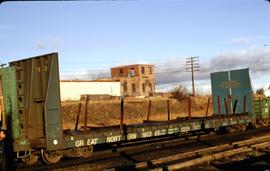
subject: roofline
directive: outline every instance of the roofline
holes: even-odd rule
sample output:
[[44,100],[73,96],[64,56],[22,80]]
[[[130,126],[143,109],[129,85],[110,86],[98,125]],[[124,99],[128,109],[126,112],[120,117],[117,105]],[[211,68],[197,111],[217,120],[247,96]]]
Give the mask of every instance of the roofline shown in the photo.
[[60,82],[119,82],[121,81],[113,80],[60,80]]
[[133,64],[129,65],[125,65],[113,67],[111,67],[111,69],[118,68],[122,68],[136,66],[154,66],[154,64]]
[[21,59],[16,60],[8,62],[10,64],[18,62],[20,62],[33,59],[44,57],[44,56],[57,55],[58,58],[58,52],[50,52],[52,53],[48,53],[40,55],[33,56],[29,57],[25,57]]

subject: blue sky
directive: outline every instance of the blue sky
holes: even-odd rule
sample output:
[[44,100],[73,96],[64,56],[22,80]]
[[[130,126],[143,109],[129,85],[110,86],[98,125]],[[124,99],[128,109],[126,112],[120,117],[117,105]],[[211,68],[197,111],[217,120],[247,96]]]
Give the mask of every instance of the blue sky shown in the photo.
[[[109,68],[116,65],[138,63],[152,63],[156,65],[157,80],[158,86],[162,89],[174,84],[182,83],[188,85],[189,75],[183,71],[186,58],[192,56],[200,56],[201,71],[198,75],[198,79],[204,86],[209,87],[209,72],[225,69],[231,69],[245,67],[250,67],[253,80],[256,87],[269,84],[267,74],[270,70],[270,62],[266,59],[270,59],[270,3],[263,0],[173,0],[143,0],[139,1],[90,1],[68,2],[5,2],[0,5],[0,62],[6,62],[51,52],[59,52],[61,79],[78,78],[86,78],[105,77],[109,75]],[[212,66],[213,62],[217,63],[218,67]]]

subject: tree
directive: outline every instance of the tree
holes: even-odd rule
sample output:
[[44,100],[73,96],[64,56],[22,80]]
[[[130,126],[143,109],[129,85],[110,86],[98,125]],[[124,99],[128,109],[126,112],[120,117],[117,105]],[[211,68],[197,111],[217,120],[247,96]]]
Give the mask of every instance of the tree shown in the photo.
[[259,95],[264,95],[264,89],[262,88],[260,88],[256,90],[256,94]]
[[171,91],[173,99],[174,98],[180,101],[183,100],[187,99],[189,98],[189,94],[187,89],[182,85],[177,85],[179,86],[175,86]]

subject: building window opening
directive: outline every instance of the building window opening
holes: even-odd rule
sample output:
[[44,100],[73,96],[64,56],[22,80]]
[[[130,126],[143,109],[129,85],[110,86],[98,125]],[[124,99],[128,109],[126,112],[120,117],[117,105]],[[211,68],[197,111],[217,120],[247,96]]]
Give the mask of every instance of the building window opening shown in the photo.
[[145,74],[145,68],[143,67],[141,67],[141,74]]
[[149,92],[152,93],[152,85],[153,84],[149,83]]
[[135,69],[133,68],[132,67],[130,73],[131,77],[134,77],[135,75]]
[[123,75],[123,70],[122,67],[119,71],[120,75]]
[[152,73],[152,69],[153,68],[149,67],[149,72],[150,76]]
[[144,94],[145,92],[145,83],[142,83],[142,90]]
[[132,85],[132,92],[135,93],[136,91],[136,84],[134,82]]
[[126,93],[128,89],[127,87],[127,83],[124,83],[123,85],[123,89],[124,93]]
[[148,89],[149,93],[148,91],[149,95],[149,96],[153,96],[153,92],[154,94],[153,89],[151,82],[150,84],[149,82],[148,87],[149,85],[149,91]]

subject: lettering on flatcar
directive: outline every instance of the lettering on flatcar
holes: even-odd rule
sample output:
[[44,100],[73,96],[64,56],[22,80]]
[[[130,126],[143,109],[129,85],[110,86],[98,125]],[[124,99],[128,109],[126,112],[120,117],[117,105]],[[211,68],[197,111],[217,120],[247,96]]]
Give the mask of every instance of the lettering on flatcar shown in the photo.
[[154,136],[159,136],[167,134],[166,133],[166,129],[161,129],[163,130],[157,130],[154,132]]
[[115,142],[117,142],[121,140],[121,135],[118,135],[114,136],[106,137],[106,142],[110,143]]
[[181,127],[181,132],[186,132],[190,131],[190,127],[188,126],[184,127]]
[[160,136],[161,135],[161,131],[160,130],[156,130],[154,133],[154,136]]
[[129,133],[131,134],[127,134],[127,140],[132,140],[137,138],[137,134],[135,133]]
[[87,139],[87,143],[85,143],[89,146],[90,145],[97,144],[98,138],[95,138],[91,139]]
[[166,135],[167,131],[167,129],[163,129],[160,131],[161,135]]
[[227,126],[229,124],[225,122],[224,122],[220,124],[222,125],[220,126]]
[[152,137],[152,133],[153,135],[152,131],[148,131],[146,132],[142,132],[142,136],[143,138]]
[[157,136],[166,135],[166,129],[161,129],[163,130],[157,130],[154,132],[154,136]]
[[236,123],[237,125],[237,121],[231,121],[231,124],[235,125]]
[[202,127],[199,125],[195,125],[194,124],[193,129],[200,129]]
[[169,128],[168,130],[168,134],[178,133],[176,132],[178,132],[178,128]]
[[75,141],[75,146],[78,147],[84,146],[85,142],[84,144],[84,140],[79,140]]

